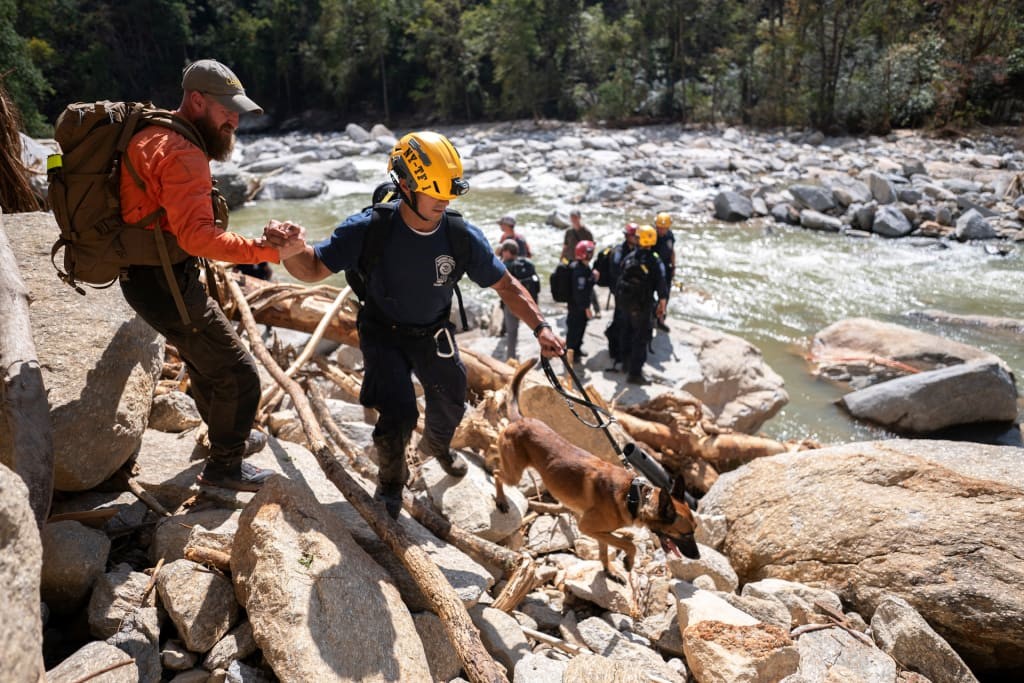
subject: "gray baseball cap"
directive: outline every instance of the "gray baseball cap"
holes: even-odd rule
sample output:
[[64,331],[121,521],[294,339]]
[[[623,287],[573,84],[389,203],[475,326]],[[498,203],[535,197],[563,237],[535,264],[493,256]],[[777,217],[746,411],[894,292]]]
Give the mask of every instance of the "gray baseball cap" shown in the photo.
[[196,91],[209,95],[225,107],[240,114],[246,113],[263,114],[263,109],[247,96],[239,79],[227,66],[215,60],[205,59],[193,62],[184,69],[182,83],[183,91]]

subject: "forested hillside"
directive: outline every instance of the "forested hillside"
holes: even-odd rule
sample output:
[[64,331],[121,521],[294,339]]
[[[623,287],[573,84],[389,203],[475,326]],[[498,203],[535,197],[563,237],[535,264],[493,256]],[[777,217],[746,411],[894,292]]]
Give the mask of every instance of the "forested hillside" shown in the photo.
[[167,107],[177,104],[181,69],[188,61],[209,56],[229,63],[275,124],[341,126],[348,121],[447,122],[534,117],[581,118],[627,123],[662,121],[814,126],[826,131],[883,132],[893,127],[1021,123],[1024,105],[1024,0],[610,0],[129,0],[0,0],[0,76],[23,112],[28,131],[40,136],[68,100],[149,99]]

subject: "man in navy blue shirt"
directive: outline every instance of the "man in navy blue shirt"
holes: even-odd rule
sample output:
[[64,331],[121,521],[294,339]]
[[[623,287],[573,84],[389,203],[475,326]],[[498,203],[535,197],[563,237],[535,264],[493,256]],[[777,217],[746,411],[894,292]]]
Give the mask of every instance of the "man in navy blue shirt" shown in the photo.
[[[416,373],[425,395],[425,427],[417,449],[426,457],[435,457],[450,476],[462,477],[467,465],[448,448],[465,411],[467,380],[449,320],[453,290],[462,272],[480,286],[494,288],[507,308],[533,330],[545,357],[564,354],[564,342],[554,334],[525,288],[507,272],[478,228],[445,212],[449,202],[468,191],[459,154],[447,138],[434,132],[414,132],[403,137],[390,153],[388,170],[401,197],[392,213],[382,255],[367,275],[365,301],[357,320],[365,367],[360,402],[379,411],[373,435],[380,462],[376,498],[384,503],[389,514],[396,519],[400,511],[402,489],[409,476],[404,455],[419,416],[411,375]],[[374,209],[368,209],[341,222],[332,235],[314,246],[306,244],[302,226],[272,221],[264,231],[269,241],[280,249],[282,264],[296,279],[316,282],[342,270],[357,270]],[[455,241],[469,246],[458,263]]]

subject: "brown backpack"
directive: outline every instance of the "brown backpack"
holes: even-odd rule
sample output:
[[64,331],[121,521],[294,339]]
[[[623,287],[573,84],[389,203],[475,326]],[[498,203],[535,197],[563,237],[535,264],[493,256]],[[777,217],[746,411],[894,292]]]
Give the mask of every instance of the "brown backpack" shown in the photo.
[[[183,321],[188,320],[170,265],[189,258],[173,237],[159,228],[163,207],[132,224],[122,220],[120,200],[120,175],[123,165],[141,189],[146,188],[124,153],[133,135],[146,126],[159,125],[174,130],[205,152],[203,141],[191,123],[149,103],[101,101],[69,104],[56,121],[55,136],[63,154],[48,158],[48,199],[61,233],[51,249],[51,260],[61,280],[84,295],[79,283],[104,287],[110,286],[128,265],[163,265]],[[226,228],[226,204],[215,188],[213,194],[214,214],[219,224]],[[56,254],[64,248],[63,272],[56,263]]]

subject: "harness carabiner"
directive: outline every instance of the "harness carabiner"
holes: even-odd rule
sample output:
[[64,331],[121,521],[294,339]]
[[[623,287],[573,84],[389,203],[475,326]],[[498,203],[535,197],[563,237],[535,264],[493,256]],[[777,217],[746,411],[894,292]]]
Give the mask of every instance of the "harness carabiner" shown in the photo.
[[[440,358],[452,358],[455,354],[455,347],[453,339],[449,329],[445,326],[440,328],[434,333],[433,337],[436,349],[437,356]],[[448,352],[442,352],[441,347],[441,339],[444,338],[447,344]]]

